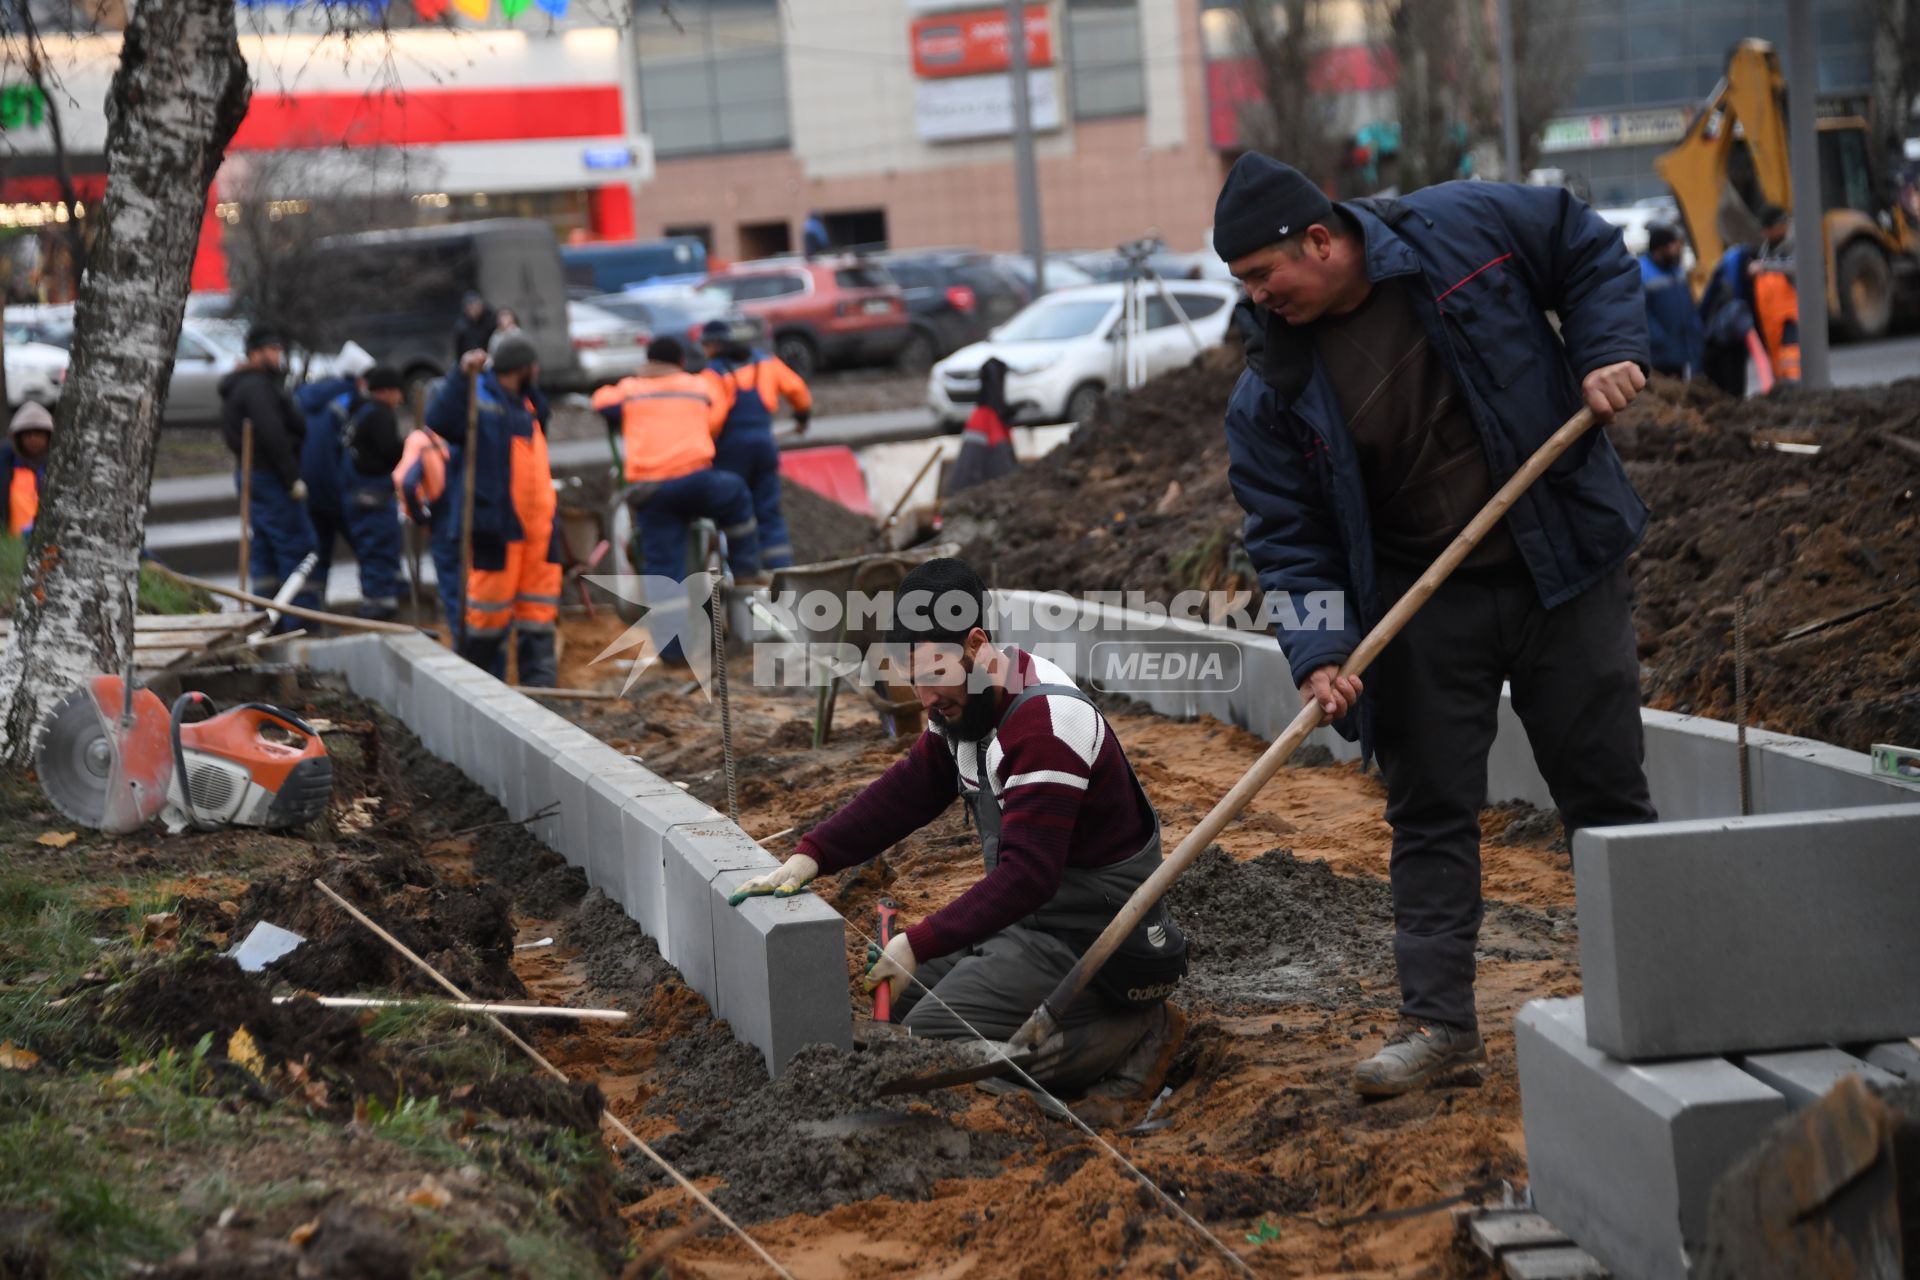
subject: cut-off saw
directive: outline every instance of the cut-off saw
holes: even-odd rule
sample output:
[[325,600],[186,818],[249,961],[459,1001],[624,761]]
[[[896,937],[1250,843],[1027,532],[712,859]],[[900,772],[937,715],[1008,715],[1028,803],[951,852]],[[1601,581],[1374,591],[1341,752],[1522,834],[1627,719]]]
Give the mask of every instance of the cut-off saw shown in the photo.
[[[250,702],[219,712],[203,693],[185,692],[168,708],[156,694],[117,675],[94,675],[55,707],[45,723],[34,761],[43,790],[56,808],[77,823],[112,834],[132,833],[159,815],[170,833],[234,826],[281,828],[301,825],[322,814],[332,794],[332,764],[318,733],[304,721],[279,708]],[[197,710],[202,717],[188,723],[186,716]]]

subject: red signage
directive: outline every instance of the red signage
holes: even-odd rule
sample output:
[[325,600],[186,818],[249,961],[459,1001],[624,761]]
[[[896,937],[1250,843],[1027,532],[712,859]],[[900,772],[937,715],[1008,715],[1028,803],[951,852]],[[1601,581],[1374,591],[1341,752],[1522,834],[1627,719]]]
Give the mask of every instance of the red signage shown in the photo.
[[[916,19],[910,28],[915,74],[921,78],[940,78],[1008,71],[1011,58],[1004,10],[983,10],[944,14]],[[1034,68],[1051,66],[1053,57],[1047,4],[1027,5],[1024,18],[1028,66]]]

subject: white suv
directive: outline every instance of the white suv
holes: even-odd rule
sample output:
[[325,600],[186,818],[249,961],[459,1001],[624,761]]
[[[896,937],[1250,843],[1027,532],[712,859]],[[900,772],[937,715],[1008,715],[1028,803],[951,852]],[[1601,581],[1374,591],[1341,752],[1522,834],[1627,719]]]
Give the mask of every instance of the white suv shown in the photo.
[[1086,421],[1109,388],[1123,388],[1128,357],[1136,358],[1147,379],[1188,364],[1200,351],[1223,342],[1240,290],[1235,283],[1187,279],[1164,286],[1191,326],[1191,333],[1151,281],[1140,286],[1141,326],[1129,338],[1122,326],[1123,284],[1092,285],[1050,292],[995,329],[987,340],[964,347],[934,365],[929,380],[928,403],[938,420],[952,428],[964,423],[979,395],[979,369],[992,357],[1008,365],[1006,399],[1020,423]]

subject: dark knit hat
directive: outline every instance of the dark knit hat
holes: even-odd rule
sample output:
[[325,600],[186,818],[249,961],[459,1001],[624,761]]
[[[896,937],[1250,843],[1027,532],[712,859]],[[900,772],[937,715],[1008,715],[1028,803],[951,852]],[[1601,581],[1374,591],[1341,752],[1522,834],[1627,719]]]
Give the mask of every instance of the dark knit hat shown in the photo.
[[684,364],[686,356],[683,344],[675,337],[663,335],[652,339],[647,350],[647,358],[651,362],[679,365]]
[[1666,223],[1653,223],[1648,226],[1647,248],[1649,252],[1656,252],[1670,245],[1677,243],[1682,237],[1676,228]]
[[1310,224],[1327,222],[1333,217],[1333,205],[1326,195],[1300,171],[1260,154],[1249,151],[1235,162],[1216,201],[1213,235],[1214,252],[1228,263],[1304,231]]
[[702,327],[700,335],[702,343],[726,343],[732,341],[733,327],[727,320],[719,318],[709,319]]
[[404,382],[399,371],[389,366],[375,365],[367,370],[362,377],[367,391],[400,390],[404,388]]
[[523,334],[509,331],[492,346],[491,362],[495,374],[510,374],[529,368],[538,361],[538,352],[533,342]]
[[247,332],[244,342],[244,349],[248,353],[270,347],[285,347],[285,340],[278,331],[266,326],[255,326]]

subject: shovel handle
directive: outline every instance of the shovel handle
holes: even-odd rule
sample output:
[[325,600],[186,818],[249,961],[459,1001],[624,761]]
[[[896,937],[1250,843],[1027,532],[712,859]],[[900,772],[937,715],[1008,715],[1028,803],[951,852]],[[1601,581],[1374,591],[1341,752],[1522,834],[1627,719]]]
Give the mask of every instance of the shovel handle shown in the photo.
[[[1108,926],[1016,1034],[1010,1044],[1014,1051],[1036,1048],[1057,1025],[1059,1013],[1071,1005],[1111,955],[1193,861],[1237,817],[1324,719],[1320,703],[1309,699],[1284,732],[1122,906]],[[1549,466],[1597,422],[1591,408],[1583,408],[1568,420],[1517,470],[1360,643],[1341,668],[1341,675],[1358,675],[1366,670],[1411,618]]]
[[[878,939],[883,950],[892,939],[898,926],[899,909],[892,899],[883,896],[878,902]],[[883,982],[876,986],[873,992],[873,1020],[878,1023],[891,1022],[891,984]]]

